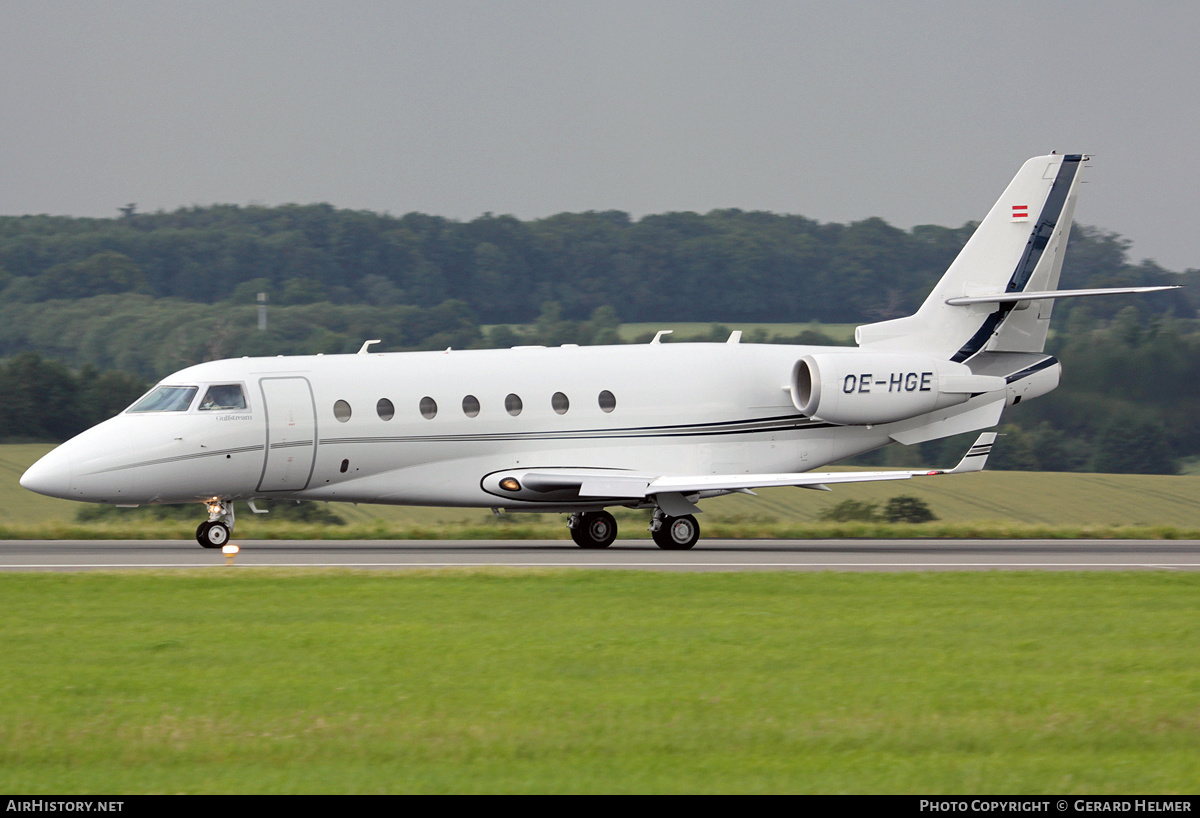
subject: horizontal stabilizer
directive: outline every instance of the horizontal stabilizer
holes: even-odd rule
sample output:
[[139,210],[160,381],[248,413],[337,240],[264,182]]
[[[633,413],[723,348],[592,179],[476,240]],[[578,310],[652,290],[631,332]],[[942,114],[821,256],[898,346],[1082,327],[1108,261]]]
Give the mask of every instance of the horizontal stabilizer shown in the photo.
[[1183,285],[1162,285],[1156,286],[1040,291],[1034,292],[1015,292],[999,293],[977,296],[965,296],[945,299],[945,304],[953,306],[993,303],[1010,303],[1040,300],[1109,295],[1138,294],[1177,289]]

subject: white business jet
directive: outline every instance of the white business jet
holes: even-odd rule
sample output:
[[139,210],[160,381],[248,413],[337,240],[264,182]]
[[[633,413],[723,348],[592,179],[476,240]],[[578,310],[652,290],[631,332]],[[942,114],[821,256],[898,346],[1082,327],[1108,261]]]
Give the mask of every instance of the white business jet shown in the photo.
[[984,432],[957,467],[948,471],[811,472],[818,467],[895,442],[912,444],[997,425],[1006,407],[1050,391],[1059,383],[1060,363],[1042,352],[1054,298],[1153,291],[1164,287],[1056,291],[1084,161],[1084,155],[1048,155],[1025,163],[919,310],[913,316],[857,327],[857,348],[742,344],[738,331],[721,343],[650,344],[595,347],[520,347],[507,350],[371,353],[369,340],[357,354],[220,360],[189,367],[166,378],[125,411],[54,449],[23,474],[22,486],[53,497],[120,505],[202,502],[209,512],[196,537],[205,548],[225,545],[234,526],[234,502],[266,498],[468,507],[567,513],[573,540],[583,548],[605,548],[615,540],[618,526],[606,507],[647,509],[654,541],[664,549],[689,549],[699,538],[699,500],[773,485],[824,489],[835,483],[902,479],[981,470],[995,435]]

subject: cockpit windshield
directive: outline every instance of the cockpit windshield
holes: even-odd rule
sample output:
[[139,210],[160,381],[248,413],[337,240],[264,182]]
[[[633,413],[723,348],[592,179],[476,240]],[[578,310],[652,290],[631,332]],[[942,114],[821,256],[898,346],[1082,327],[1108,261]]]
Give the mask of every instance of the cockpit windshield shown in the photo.
[[227,385],[214,385],[209,388],[199,406],[200,411],[215,410],[246,409],[246,403],[241,386],[237,384],[229,384]]
[[181,412],[187,410],[198,390],[198,386],[158,386],[128,409],[127,412]]

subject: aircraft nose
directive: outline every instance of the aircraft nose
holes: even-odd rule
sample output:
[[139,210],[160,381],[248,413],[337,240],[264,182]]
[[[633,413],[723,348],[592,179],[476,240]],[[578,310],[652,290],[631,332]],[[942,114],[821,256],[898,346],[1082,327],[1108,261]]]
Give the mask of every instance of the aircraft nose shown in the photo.
[[21,486],[37,493],[53,497],[68,499],[70,494],[72,480],[70,459],[61,447],[48,453],[26,470],[19,480]]

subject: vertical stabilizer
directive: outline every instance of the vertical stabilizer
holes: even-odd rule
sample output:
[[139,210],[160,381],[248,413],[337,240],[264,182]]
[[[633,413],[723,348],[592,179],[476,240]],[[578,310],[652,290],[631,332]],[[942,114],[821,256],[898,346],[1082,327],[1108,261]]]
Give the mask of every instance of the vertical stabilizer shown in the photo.
[[856,341],[865,348],[922,351],[962,363],[981,351],[1042,352],[1054,299],[948,305],[947,299],[1010,293],[1056,290],[1073,214],[1085,155],[1051,155],[1027,160],[917,312],[913,316],[857,327]]

